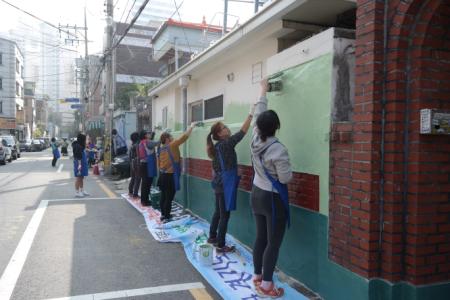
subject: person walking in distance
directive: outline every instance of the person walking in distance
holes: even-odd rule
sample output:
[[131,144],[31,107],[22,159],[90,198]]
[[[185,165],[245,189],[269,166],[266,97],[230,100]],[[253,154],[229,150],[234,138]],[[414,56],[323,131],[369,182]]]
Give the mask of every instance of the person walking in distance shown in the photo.
[[140,173],[139,168],[138,149],[140,140],[139,139],[139,132],[133,132],[130,137],[132,144],[129,150],[130,172],[131,178],[128,189],[129,191],[129,196],[135,198],[139,197],[138,193],[141,181]]
[[167,222],[171,220],[172,216],[171,215],[172,202],[176,192],[180,189],[180,176],[181,172],[180,161],[180,155],[179,146],[183,144],[189,137],[196,123],[192,123],[188,130],[182,134],[179,138],[175,139],[173,137],[170,133],[164,132],[160,137],[161,146],[158,151],[158,158],[160,174],[158,180],[158,185],[161,191],[161,216],[160,220],[163,222]]
[[280,128],[280,121],[275,111],[267,109],[267,102],[266,93],[268,89],[267,80],[262,80],[261,85],[261,95],[255,109],[256,126],[253,130],[251,146],[251,154],[254,171],[253,185],[251,195],[251,204],[256,226],[256,238],[253,250],[254,274],[253,281],[257,294],[262,297],[278,298],[284,296],[284,289],[275,287],[272,277],[278,257],[279,249],[282,243],[286,226],[290,224],[289,204],[287,183],[292,179],[292,172],[288,152],[286,148],[275,136],[276,131]]
[[152,140],[154,137],[154,133],[149,132],[142,130],[139,135],[140,141],[138,147],[139,167],[139,171],[141,179],[141,206],[151,206],[150,195],[150,191],[153,180],[153,178],[157,176],[156,156],[155,147],[159,146],[160,142],[156,142]]
[[72,144],[74,163],[75,188],[76,192],[75,197],[81,197],[88,196],[91,195],[84,190],[84,177],[88,176],[88,164],[86,154],[86,137],[83,133],[79,133],[76,140]]
[[120,155],[128,153],[127,152],[127,148],[125,140],[121,137],[116,129],[112,129],[111,133],[112,135],[111,139],[112,151],[112,158],[113,158]]
[[56,140],[53,136],[51,140],[51,145],[53,157],[52,162],[52,167],[55,167],[56,165],[57,160],[60,158],[60,153],[58,147],[56,143]]
[[[239,180],[237,169],[237,155],[235,149],[236,145],[241,141],[249,129],[253,115],[254,106],[252,104],[252,109],[238,132],[232,135],[230,129],[221,122],[215,123],[211,128],[210,132],[207,137],[207,151],[208,157],[212,159],[212,166],[214,173],[212,184],[215,194],[215,210],[211,222],[208,242],[216,246],[216,251],[221,253],[234,251],[234,246],[227,246],[225,242],[226,233],[231,211],[236,209],[236,199]],[[217,141],[214,145],[213,140]]]

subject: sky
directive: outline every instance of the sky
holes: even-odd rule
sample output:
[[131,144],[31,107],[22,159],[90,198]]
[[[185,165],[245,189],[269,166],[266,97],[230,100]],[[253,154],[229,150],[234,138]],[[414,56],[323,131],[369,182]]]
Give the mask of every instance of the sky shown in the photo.
[[[58,24],[84,26],[84,7],[87,6],[87,15],[89,47],[89,54],[97,54],[102,52],[103,46],[103,37],[105,23],[106,25],[104,0],[7,0],[8,2],[25,10],[57,26]],[[180,10],[181,20],[184,21],[200,23],[204,15],[207,22],[218,25],[222,24],[223,18],[222,14],[224,6],[223,0],[153,0],[166,2],[172,5],[175,13],[175,2],[178,6],[182,3]],[[40,22],[1,1],[0,2],[0,31],[3,35],[13,28],[25,24],[29,26],[35,26]],[[231,2],[227,5],[229,10],[228,26],[234,25],[239,17],[239,23],[242,24],[253,15],[254,5],[245,3]],[[125,8],[125,17],[134,0],[114,0],[115,8],[114,12],[115,20],[120,19]],[[80,45],[78,49],[80,53],[84,53],[84,45]],[[180,20],[178,14],[175,14],[173,19]],[[152,6],[152,0],[146,6]],[[64,39],[59,42],[64,46]],[[130,15],[128,19],[130,21],[133,17]]]

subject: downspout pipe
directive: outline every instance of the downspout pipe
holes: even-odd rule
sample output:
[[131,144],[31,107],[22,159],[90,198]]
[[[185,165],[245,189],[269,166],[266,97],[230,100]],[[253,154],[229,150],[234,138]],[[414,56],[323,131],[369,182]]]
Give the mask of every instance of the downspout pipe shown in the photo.
[[378,276],[381,276],[382,270],[382,252],[383,254],[382,245],[383,241],[384,221],[384,203],[385,181],[385,135],[386,113],[387,94],[386,92],[387,70],[387,66],[388,58],[387,60],[388,48],[388,21],[388,14],[389,0],[384,0],[384,16],[383,39],[383,73],[382,90],[381,113],[381,130],[380,153],[380,167],[379,210],[379,226],[378,249]]
[[[183,131],[185,132],[187,129],[187,88],[190,80],[190,76],[182,76],[179,80],[179,85],[182,89],[182,96],[183,118]],[[185,208],[189,208],[189,202],[187,182],[187,143],[185,143],[187,142],[183,143],[183,151],[182,169],[184,172],[184,182],[183,186],[184,204]]]

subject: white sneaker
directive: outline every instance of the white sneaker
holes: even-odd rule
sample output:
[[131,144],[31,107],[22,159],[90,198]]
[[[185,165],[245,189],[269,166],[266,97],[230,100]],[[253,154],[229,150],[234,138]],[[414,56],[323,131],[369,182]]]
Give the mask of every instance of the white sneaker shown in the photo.
[[76,192],[75,196],[76,198],[80,198],[84,197],[84,194],[80,191],[81,192]]
[[90,194],[88,192],[84,191],[80,192],[82,193],[82,195],[86,196],[90,196]]

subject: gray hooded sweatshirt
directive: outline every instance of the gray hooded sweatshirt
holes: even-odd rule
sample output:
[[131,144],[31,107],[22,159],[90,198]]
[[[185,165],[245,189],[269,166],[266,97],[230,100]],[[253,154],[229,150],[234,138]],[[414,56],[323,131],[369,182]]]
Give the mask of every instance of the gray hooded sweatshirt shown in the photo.
[[[262,157],[262,161],[265,167],[268,171],[270,175],[284,184],[287,184],[292,178],[292,172],[288,152],[285,146],[279,142],[275,136],[267,138],[266,141],[262,141],[255,123],[253,130],[251,146],[252,160],[255,173],[253,183],[254,185],[263,190],[277,192],[273,190],[271,182],[267,177],[261,164],[260,156]],[[256,104],[254,116],[255,121],[261,113],[267,110],[267,97],[260,97],[259,101]]]

